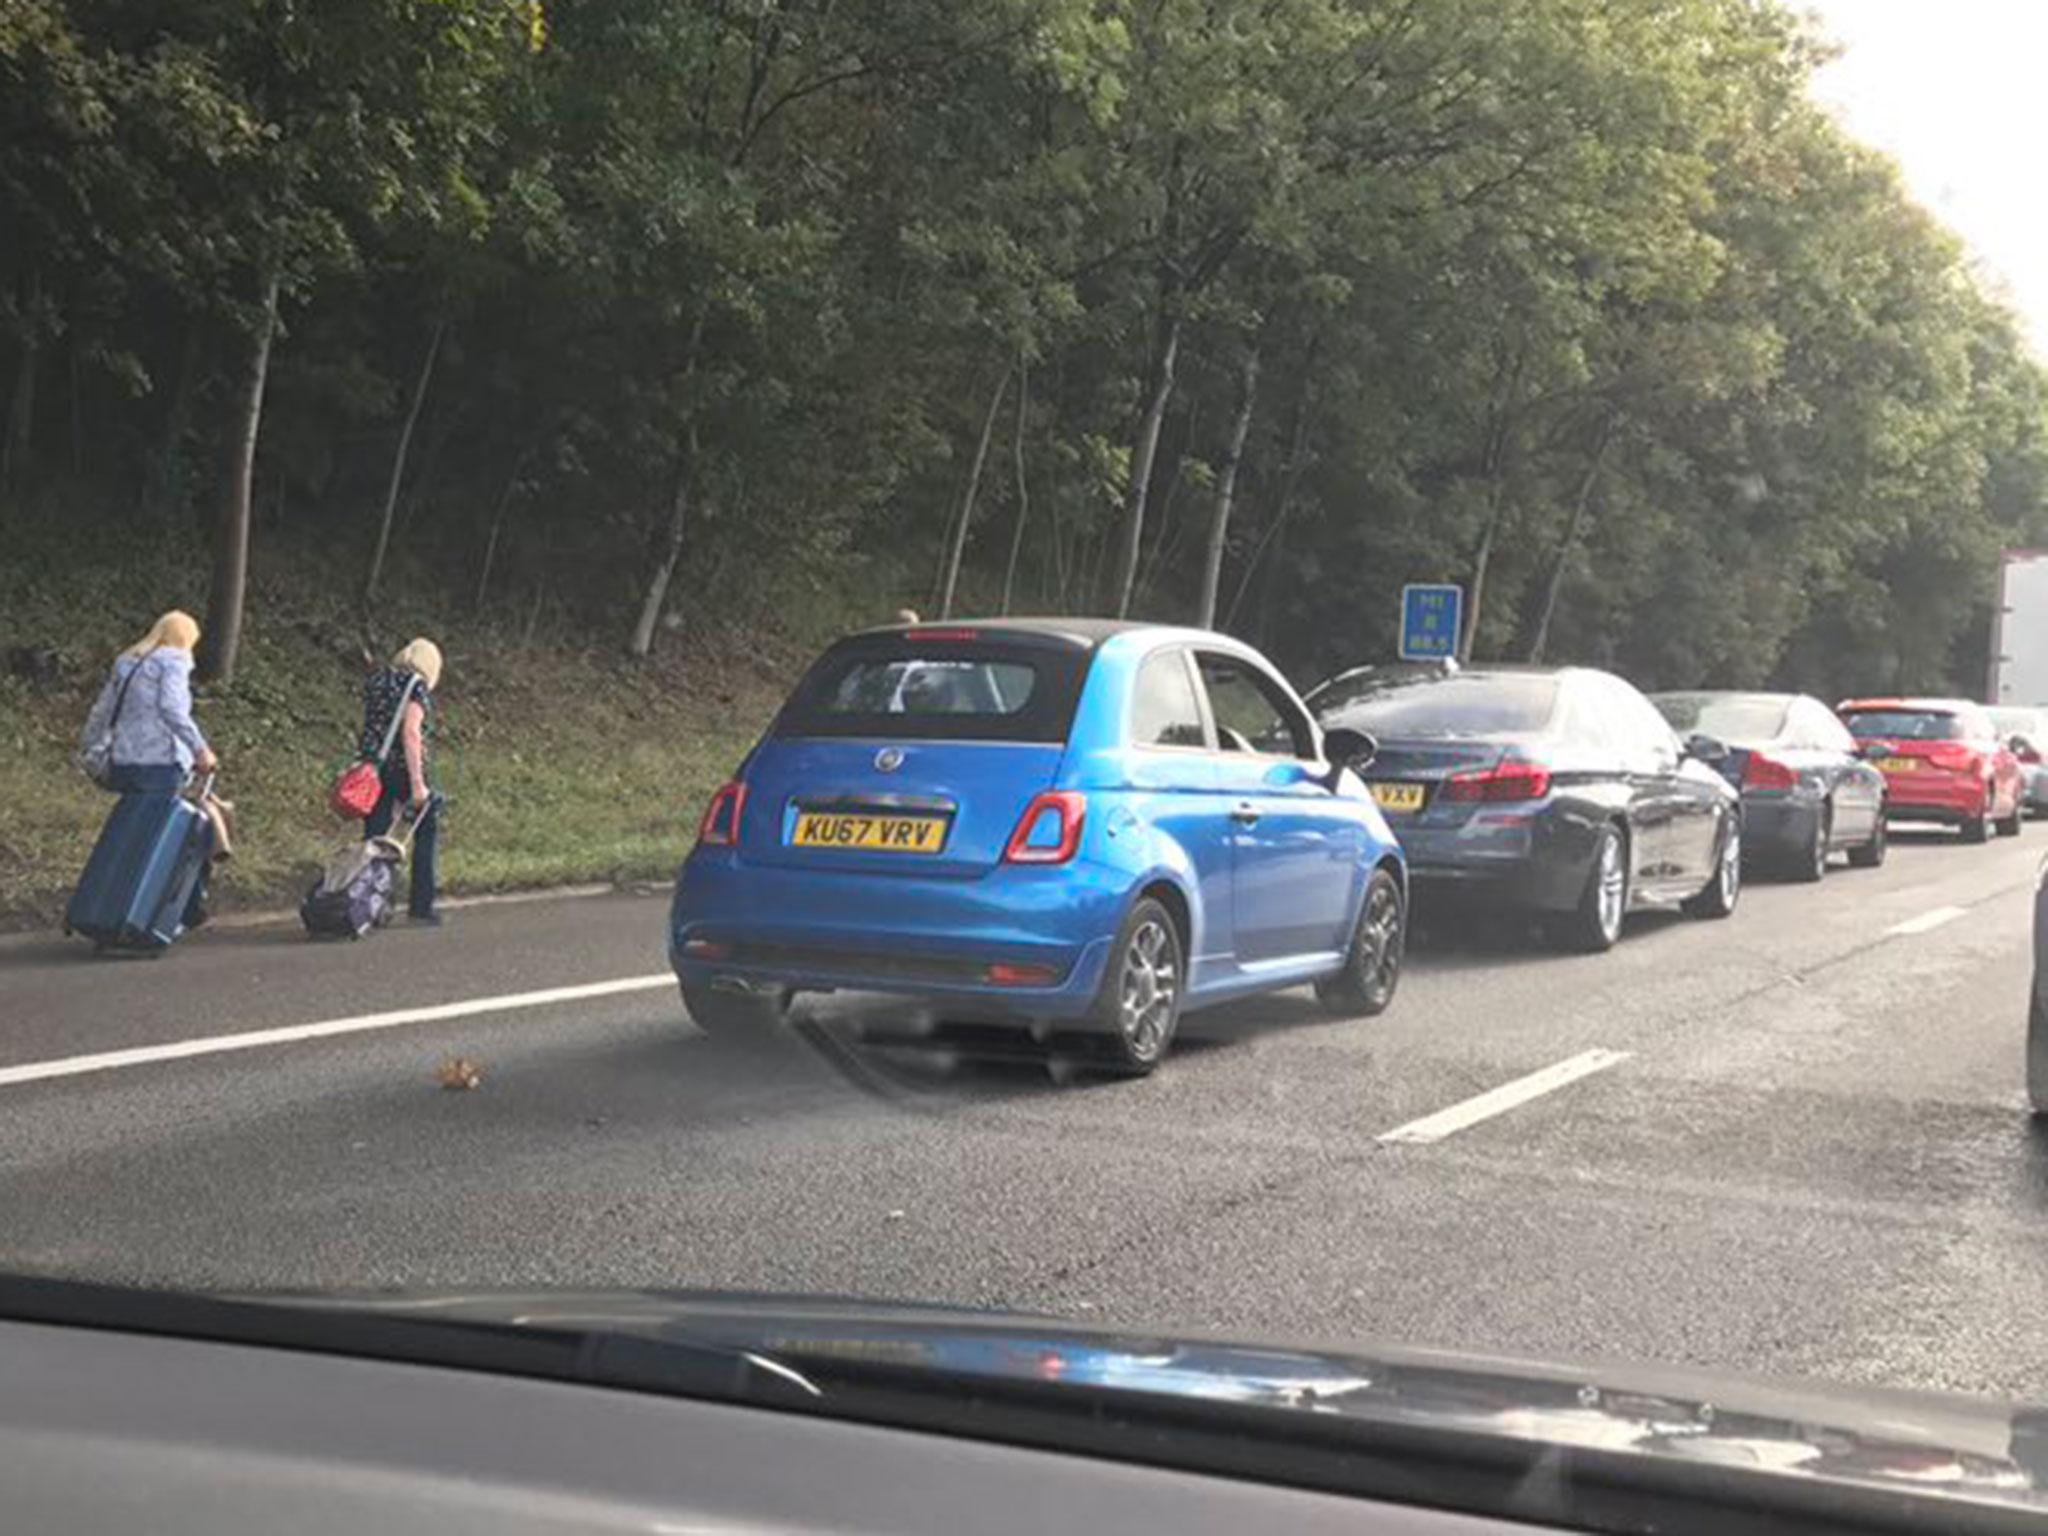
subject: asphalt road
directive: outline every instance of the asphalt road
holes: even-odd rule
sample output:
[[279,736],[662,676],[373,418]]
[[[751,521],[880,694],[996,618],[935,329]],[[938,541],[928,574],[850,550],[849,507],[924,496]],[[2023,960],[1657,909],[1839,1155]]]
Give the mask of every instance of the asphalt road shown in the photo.
[[[0,1268],[197,1286],[491,1284],[710,1286],[925,1298],[1298,1338],[1396,1342],[1558,1358],[1659,1362],[2048,1398],[2048,1141],[2027,1118],[2021,1076],[2031,894],[2048,827],[1982,848],[1902,835],[1883,871],[1835,870],[1821,887],[1753,884],[1730,922],[1642,919],[1608,956],[1557,957],[1516,936],[1445,923],[1419,943],[1394,1008],[1379,1021],[1331,1024],[1295,994],[1209,1016],[1151,1080],[1058,1080],[1041,1065],[844,1045],[854,1025],[893,1018],[870,1003],[807,1004],[799,1038],[742,1051],[697,1036],[661,976],[662,901],[623,897],[470,908],[439,931],[394,929],[358,946],[311,946],[288,928],[206,932],[159,962],[96,962],[57,938],[0,942]],[[1384,1137],[1559,1062],[1586,1074],[1431,1140]],[[165,1059],[228,1035],[329,1022],[338,1030]],[[475,1091],[443,1091],[435,1068],[457,1054],[482,1068]],[[536,1001],[529,994],[611,981],[622,990]]]

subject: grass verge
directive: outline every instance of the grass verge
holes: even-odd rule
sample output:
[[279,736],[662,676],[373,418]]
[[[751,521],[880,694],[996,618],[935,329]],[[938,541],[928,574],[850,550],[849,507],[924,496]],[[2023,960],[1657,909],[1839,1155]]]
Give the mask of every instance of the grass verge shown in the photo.
[[[452,893],[670,876],[691,842],[702,805],[750,747],[805,658],[826,632],[876,616],[842,590],[788,605],[802,624],[663,636],[666,649],[648,663],[482,621],[417,595],[389,601],[377,640],[392,647],[418,632],[435,636],[447,652],[434,778],[450,799],[442,844],[443,887]],[[18,929],[55,924],[111,802],[72,766],[76,735],[112,655],[167,606],[203,614],[204,573],[190,554],[120,547],[94,552],[68,534],[62,548],[25,549],[0,572],[0,927]],[[352,613],[323,587],[318,558],[272,548],[256,571],[238,677],[232,690],[200,690],[195,712],[223,761],[218,790],[237,805],[238,851],[215,885],[222,909],[294,905],[325,855],[354,834],[325,808],[326,787],[350,753],[360,716],[359,631]]]

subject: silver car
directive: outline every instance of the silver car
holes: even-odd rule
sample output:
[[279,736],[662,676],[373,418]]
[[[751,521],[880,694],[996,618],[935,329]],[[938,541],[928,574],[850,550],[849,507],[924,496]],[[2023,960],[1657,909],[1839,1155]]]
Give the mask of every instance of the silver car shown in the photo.
[[2048,815],[2048,749],[2048,711],[2017,707],[1989,707],[1987,711],[1998,731],[2020,760],[2024,780],[2023,803],[2027,814]]

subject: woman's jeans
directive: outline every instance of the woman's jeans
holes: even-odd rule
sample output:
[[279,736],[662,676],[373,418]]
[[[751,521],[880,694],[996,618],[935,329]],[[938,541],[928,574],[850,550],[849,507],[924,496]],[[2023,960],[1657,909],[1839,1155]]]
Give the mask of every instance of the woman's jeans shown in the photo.
[[[437,891],[437,855],[438,825],[441,796],[431,792],[426,809],[414,833],[409,854],[410,874],[409,914],[415,917],[432,917]],[[386,835],[401,811],[409,804],[411,784],[402,764],[398,765],[400,771],[395,777],[387,772],[381,783],[381,797],[363,823],[366,839]]]
[[[176,763],[134,765],[111,765],[108,787],[123,795],[176,796],[187,781],[187,771]],[[182,918],[186,927],[195,926],[205,921],[205,901],[210,877],[212,826],[208,823],[203,834],[208,842],[200,869]]]

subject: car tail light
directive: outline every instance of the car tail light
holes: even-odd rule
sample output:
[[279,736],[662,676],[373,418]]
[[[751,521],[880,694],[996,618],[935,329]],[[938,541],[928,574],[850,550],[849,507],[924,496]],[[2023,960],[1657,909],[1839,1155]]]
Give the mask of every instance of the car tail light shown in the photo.
[[1797,786],[1797,774],[1789,767],[1759,752],[1751,752],[1743,769],[1742,787],[1753,789],[1788,790]]
[[1984,766],[1983,755],[1977,750],[1966,746],[1951,744],[1937,744],[1926,753],[1926,760],[1931,767],[1961,775],[1980,775]]
[[732,781],[721,787],[714,795],[702,818],[699,830],[699,844],[707,846],[734,846],[738,841],[742,817],[748,791],[744,781]]
[[972,642],[981,639],[980,631],[970,628],[957,628],[919,628],[906,631],[903,636],[905,640],[915,642]]
[[998,962],[988,966],[985,975],[987,983],[998,986],[1039,987],[1054,985],[1059,979],[1059,972],[1052,967],[1034,964],[1022,964]]
[[1004,859],[1007,863],[1053,865],[1069,862],[1078,850],[1086,811],[1085,795],[1072,791],[1048,791],[1037,796],[1025,810],[1006,847]]
[[733,952],[733,946],[726,942],[702,938],[692,938],[683,945],[683,952],[686,957],[701,960],[720,961],[729,959]]
[[2021,763],[2029,765],[2037,765],[2041,763],[2042,759],[2038,750],[2029,744],[2014,749],[2015,756]]
[[1456,773],[1447,779],[1442,792],[1447,800],[1457,802],[1507,802],[1539,799],[1550,793],[1551,771],[1547,766],[1518,759],[1507,759],[1488,769]]

